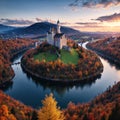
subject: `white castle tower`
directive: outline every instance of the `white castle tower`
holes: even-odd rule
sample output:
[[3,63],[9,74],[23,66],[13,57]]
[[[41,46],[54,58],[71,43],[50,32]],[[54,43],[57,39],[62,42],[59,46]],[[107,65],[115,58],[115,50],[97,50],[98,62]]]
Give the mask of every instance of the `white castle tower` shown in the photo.
[[61,33],[60,28],[61,28],[59,19],[57,22],[57,33]]
[[47,34],[47,42],[52,45],[54,44],[54,34],[55,36],[54,30],[50,28],[50,30]]
[[51,28],[49,32],[48,30],[47,37],[47,41],[48,43],[57,47],[60,49],[61,49],[66,46],[67,46],[67,41],[66,37],[64,33],[61,33],[60,28],[61,28],[59,20],[57,22],[57,27],[52,29]]

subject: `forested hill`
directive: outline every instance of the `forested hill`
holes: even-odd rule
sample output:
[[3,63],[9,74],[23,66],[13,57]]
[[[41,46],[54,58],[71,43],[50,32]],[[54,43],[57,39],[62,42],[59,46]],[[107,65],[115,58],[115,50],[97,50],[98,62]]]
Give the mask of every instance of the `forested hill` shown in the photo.
[[[57,25],[52,23],[46,22],[39,22],[41,23],[36,23],[24,29],[24,33],[25,32],[29,34],[46,34],[50,29],[51,28],[57,28]],[[78,33],[80,32],[71,28],[62,26],[61,28],[61,32],[66,33],[64,34]]]
[[32,120],[29,118],[31,118],[33,111],[33,109],[32,108],[27,106],[16,100],[5,94],[0,90],[0,120]]
[[17,28],[15,28],[15,27],[3,25],[4,24],[0,24],[0,33],[5,33],[3,32],[9,31]]
[[[21,37],[33,37],[40,36],[48,34],[47,33],[50,29],[51,28],[56,28],[57,27],[56,24],[51,23],[47,22],[39,22],[41,23],[36,23],[31,25],[31,26],[20,28],[18,28],[14,30],[8,32],[2,35],[5,37],[7,36],[8,37],[16,37],[14,36]],[[69,34],[79,34],[80,32],[71,28],[62,26],[61,28],[61,32],[63,32],[68,35]]]
[[87,44],[87,47],[96,51],[102,54],[109,59],[119,64],[120,66],[120,61],[119,63],[120,59],[120,37],[111,38],[113,37],[109,38],[106,38],[108,39],[101,40],[91,43]]
[[98,96],[92,101],[90,103],[80,104],[76,105],[72,103],[69,103],[67,109],[65,111],[66,120],[119,120],[120,118],[120,82],[116,84],[111,88],[109,85],[109,88],[102,94]]
[[30,39],[23,39],[11,40],[5,41],[0,39],[0,88],[2,84],[3,86],[3,82],[4,83],[11,80],[14,75],[13,68],[12,70],[10,59],[11,61],[11,57],[12,58],[21,51],[32,45],[34,45],[34,41],[28,40]]

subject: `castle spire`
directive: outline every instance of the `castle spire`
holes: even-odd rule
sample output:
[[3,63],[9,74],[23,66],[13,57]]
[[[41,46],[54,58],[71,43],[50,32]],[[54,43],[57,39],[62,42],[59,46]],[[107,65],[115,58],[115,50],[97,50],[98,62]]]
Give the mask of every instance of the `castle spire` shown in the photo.
[[57,33],[61,33],[60,28],[61,28],[59,19],[57,22]]
[[58,24],[61,22],[58,20],[57,23]]

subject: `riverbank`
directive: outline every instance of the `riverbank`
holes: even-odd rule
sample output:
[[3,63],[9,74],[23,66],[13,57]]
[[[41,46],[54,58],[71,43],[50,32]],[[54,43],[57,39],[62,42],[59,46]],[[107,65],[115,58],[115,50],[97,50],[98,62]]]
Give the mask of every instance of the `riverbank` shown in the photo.
[[16,57],[20,54],[34,47],[33,44],[31,47],[31,45],[27,47],[20,50],[16,52],[11,56],[10,61],[12,62],[15,58]]
[[67,108],[64,111],[65,117],[66,115],[66,120],[74,120],[72,119],[79,120],[77,119],[82,120],[119,120],[120,118],[120,83],[119,81],[116,85],[115,83],[113,87],[106,88],[108,89],[103,93],[97,96],[91,101],[87,103],[81,104],[80,103],[76,105],[75,104],[71,102],[69,103]]
[[23,39],[25,40],[21,39],[17,39],[19,40],[10,40],[6,41],[2,40],[1,39],[0,44],[2,47],[0,49],[1,53],[0,51],[0,88],[4,88],[7,84],[11,83],[13,78],[14,78],[15,74],[11,66],[11,62],[16,56],[22,52],[27,50],[32,47],[33,47],[34,43],[31,39],[31,41],[29,40]]
[[[35,111],[32,107],[25,105],[19,101],[18,101],[7,95],[0,90],[0,120],[4,120],[2,119],[7,120],[8,120],[8,119],[6,119],[5,118],[6,117],[8,117],[9,116],[9,120],[26,120],[31,120],[33,112],[34,111]],[[15,119],[12,118],[14,117],[11,117],[8,115],[11,115],[15,117],[13,118],[17,118]],[[5,117],[3,119],[2,115],[3,116]],[[8,114],[5,113],[9,112],[8,113]]]
[[120,38],[118,38],[115,40],[110,40],[108,37],[107,39],[101,40],[95,42],[89,43],[86,45],[87,48],[92,50],[96,52],[98,53],[96,54],[98,54],[104,58],[108,59],[108,61],[109,59],[111,63],[112,62],[120,66],[120,61],[119,63],[120,59],[120,53],[119,48],[120,50],[119,46],[120,48]]
[[22,68],[26,71],[25,72],[29,73],[30,74],[35,77],[44,81],[45,80],[49,82],[58,83],[58,84],[61,83],[68,84],[72,83],[70,84],[77,83],[85,83],[89,82],[90,79],[92,81],[93,79],[93,81],[98,78],[99,78],[99,77],[103,71],[103,68],[99,69],[99,71],[98,71],[92,75],[91,75],[84,77],[83,77],[79,79],[75,79],[71,80],[67,79],[54,79],[40,76],[39,74],[33,72],[29,69],[26,68],[28,67],[26,67],[21,63]]
[[104,51],[100,51],[97,49],[93,48],[89,46],[86,46],[87,48],[91,50],[96,52],[96,53],[102,57],[111,61],[112,62],[118,64],[116,65],[120,65],[120,64],[119,60],[115,59],[116,58],[111,57],[103,52]]
[[13,82],[12,79],[14,78],[15,74],[15,73],[8,78],[0,82],[0,89],[4,89],[5,87]]
[[[13,74],[0,82],[0,88],[4,89],[4,87],[7,87],[5,86],[9,84],[12,83],[12,79],[14,78],[15,74],[11,66],[11,70],[13,71]],[[11,58],[10,61],[13,61],[15,57],[22,53],[23,52],[27,51],[29,49],[33,47],[28,47],[23,49],[19,51],[18,51],[15,53],[14,54]],[[11,63],[10,66],[12,65]]]

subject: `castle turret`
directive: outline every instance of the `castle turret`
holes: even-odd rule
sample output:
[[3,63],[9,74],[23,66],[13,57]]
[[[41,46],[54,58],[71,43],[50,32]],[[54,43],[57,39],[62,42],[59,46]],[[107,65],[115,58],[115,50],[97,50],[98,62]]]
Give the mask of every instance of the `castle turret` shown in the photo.
[[57,22],[57,33],[61,33],[60,28],[61,28],[59,19]]
[[57,22],[57,29],[53,28],[51,30],[51,27],[49,32],[48,30],[47,37],[47,41],[48,43],[57,47],[60,49],[61,49],[66,46],[67,46],[67,40],[64,33],[61,33],[60,28],[61,28],[59,20]]
[[54,44],[54,37],[55,33],[53,28],[50,28],[50,31],[48,31],[47,36],[47,42],[52,45]]

